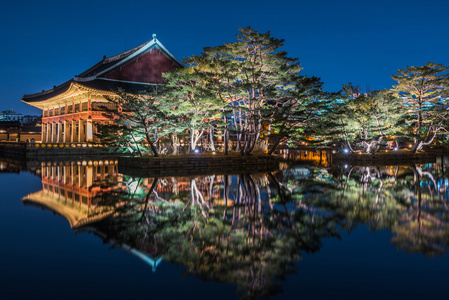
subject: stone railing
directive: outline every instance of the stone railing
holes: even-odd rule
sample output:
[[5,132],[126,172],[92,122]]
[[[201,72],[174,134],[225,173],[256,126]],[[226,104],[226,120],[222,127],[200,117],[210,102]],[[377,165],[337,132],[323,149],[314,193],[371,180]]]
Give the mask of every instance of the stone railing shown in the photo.
[[36,143],[28,142],[30,143],[26,143],[26,148],[29,149],[68,149],[79,148],[77,149],[86,148],[107,148],[107,145],[100,143],[89,143],[85,142],[77,143]]

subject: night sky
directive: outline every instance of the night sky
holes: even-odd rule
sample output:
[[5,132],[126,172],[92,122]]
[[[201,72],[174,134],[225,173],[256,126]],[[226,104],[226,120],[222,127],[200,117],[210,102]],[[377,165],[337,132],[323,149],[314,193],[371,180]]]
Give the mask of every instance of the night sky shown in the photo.
[[394,82],[389,76],[408,66],[422,65],[429,61],[449,65],[449,0],[409,0],[369,1],[361,0],[267,1],[263,0],[215,1],[47,1],[12,1],[2,0],[0,6],[0,55],[2,62],[0,73],[0,111],[13,108],[19,113],[40,115],[41,111],[19,101],[24,94],[36,93],[67,81],[102,59],[103,55],[112,56],[150,40],[154,32],[162,44],[178,59],[199,54],[203,47],[215,46],[234,41],[239,27],[249,26],[261,32],[271,31],[273,37],[285,39],[283,50],[287,51],[289,57],[299,58],[303,68],[302,74],[319,76],[324,82],[326,91],[339,91],[342,84],[352,82],[372,90],[390,88]]

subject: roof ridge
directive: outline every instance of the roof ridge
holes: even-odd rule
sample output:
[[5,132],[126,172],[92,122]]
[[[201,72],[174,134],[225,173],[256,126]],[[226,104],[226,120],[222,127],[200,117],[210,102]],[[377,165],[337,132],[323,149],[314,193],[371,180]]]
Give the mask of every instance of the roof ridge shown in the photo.
[[108,57],[110,58],[105,58],[105,59],[101,61],[108,63],[113,61],[127,56],[138,50],[145,45],[150,42],[152,41],[150,40],[138,46],[126,51],[121,53],[114,56]]

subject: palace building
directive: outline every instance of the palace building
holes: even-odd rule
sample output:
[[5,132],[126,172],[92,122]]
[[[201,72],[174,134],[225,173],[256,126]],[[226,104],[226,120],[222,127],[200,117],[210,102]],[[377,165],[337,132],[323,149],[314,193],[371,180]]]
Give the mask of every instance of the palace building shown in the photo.
[[164,84],[162,74],[176,68],[182,67],[182,63],[178,60],[156,39],[157,35],[153,34],[153,39],[141,45],[117,55],[108,58],[104,56],[102,60],[87,70],[64,83],[49,90],[34,94],[23,96],[22,101],[43,110],[41,141],[49,143],[92,143],[99,142],[95,135],[98,124],[107,124],[112,121],[107,118],[102,111],[104,107],[108,107],[112,105],[107,99],[115,94],[118,88],[131,92],[148,88],[150,86]]

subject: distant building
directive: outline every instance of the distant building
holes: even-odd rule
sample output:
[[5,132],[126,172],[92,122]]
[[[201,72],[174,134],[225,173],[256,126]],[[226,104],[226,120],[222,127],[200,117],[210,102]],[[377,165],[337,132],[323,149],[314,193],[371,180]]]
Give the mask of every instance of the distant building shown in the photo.
[[17,141],[24,142],[33,140],[36,141],[41,141],[41,127],[40,120],[38,119],[33,122],[24,124],[22,124],[18,121],[0,121],[0,141],[10,141],[19,142]]
[[0,121],[19,121],[21,124],[24,116],[22,115],[24,114],[16,113],[14,109],[10,109],[8,110],[2,111],[0,115]]
[[35,94],[23,96],[22,101],[43,110],[42,123],[42,133],[41,138],[43,142],[62,143],[99,142],[95,135],[97,131],[97,125],[111,122],[102,111],[102,107],[112,107],[112,103],[107,100],[109,96],[115,95],[114,91],[120,88],[130,92],[137,90],[148,89],[149,86],[164,84],[162,73],[182,66],[181,62],[176,59],[153,35],[153,39],[139,46],[118,55],[108,58],[104,57],[101,61],[74,78],[52,89]]

